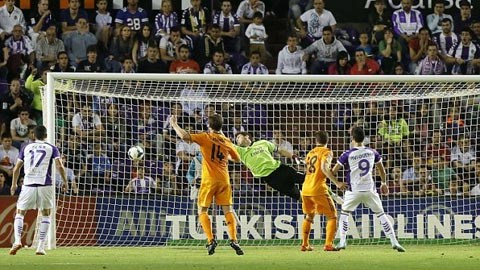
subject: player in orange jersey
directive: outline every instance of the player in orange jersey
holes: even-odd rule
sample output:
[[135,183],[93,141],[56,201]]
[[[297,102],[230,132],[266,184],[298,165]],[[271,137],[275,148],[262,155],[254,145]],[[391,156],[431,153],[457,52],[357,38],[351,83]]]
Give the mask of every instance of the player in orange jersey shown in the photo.
[[301,251],[312,251],[313,249],[309,243],[309,237],[314,218],[316,213],[324,214],[327,218],[326,237],[324,248],[325,251],[338,251],[333,246],[333,242],[337,225],[337,212],[331,196],[329,194],[326,182],[327,177],[340,189],[346,189],[346,184],[338,181],[331,171],[331,166],[332,154],[331,150],[327,148],[328,136],[327,132],[323,131],[315,132],[316,147],[307,154],[306,161],[306,173],[305,180],[302,187],[302,207],[305,217],[302,226],[303,238]]
[[228,159],[230,158],[239,163],[240,158],[231,141],[222,133],[223,119],[220,115],[215,114],[208,117],[208,124],[209,132],[205,132],[197,134],[191,134],[178,125],[176,116],[172,115],[170,119],[170,123],[180,138],[187,142],[193,142],[199,145],[203,157],[202,164],[202,169],[201,184],[198,195],[198,206],[199,220],[205,233],[206,233],[208,241],[207,247],[209,256],[214,254],[217,243],[213,235],[211,222],[208,214],[208,210],[214,198],[216,203],[221,206],[225,217],[230,237],[230,246],[235,250],[237,255],[243,255],[244,253],[237,241],[236,233],[236,222],[232,206],[233,202],[228,169]]

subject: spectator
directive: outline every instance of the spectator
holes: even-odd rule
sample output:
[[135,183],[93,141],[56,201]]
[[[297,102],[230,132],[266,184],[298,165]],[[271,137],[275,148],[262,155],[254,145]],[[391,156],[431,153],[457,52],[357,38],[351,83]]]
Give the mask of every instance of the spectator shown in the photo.
[[[197,82],[192,82],[185,85],[184,89],[181,90],[180,96],[181,100],[183,100],[181,104],[184,112],[193,117],[196,111],[198,110],[202,113],[205,103],[198,100],[204,99],[208,97],[204,85]],[[178,119],[181,114],[177,114]],[[191,120],[190,118],[186,120]],[[182,119],[185,120],[187,119]]]
[[457,193],[458,182],[462,181],[461,180],[458,175],[455,171],[451,166],[449,162],[442,157],[436,157],[434,162],[432,165],[432,183],[436,185],[439,189],[441,194],[442,193],[456,195]]
[[208,23],[210,23],[211,18],[211,14],[206,8],[201,6],[201,0],[190,0],[191,7],[184,10],[183,11],[181,19],[181,28],[182,34],[189,37],[192,41],[194,45],[194,49],[200,41],[202,36],[206,33],[207,28],[206,27]]
[[118,36],[120,33],[121,26],[126,25],[130,27],[132,31],[136,32],[140,30],[143,24],[149,24],[149,18],[146,10],[138,6],[138,0],[127,0],[127,6],[117,12],[115,20],[115,36]]
[[287,45],[279,52],[278,57],[277,65],[276,74],[293,74],[291,75],[306,74],[307,72],[306,63],[303,59],[304,52],[302,51],[300,46],[298,46],[298,39],[295,33],[288,36]]
[[347,52],[345,51],[340,51],[337,56],[337,60],[335,63],[331,63],[328,69],[328,74],[331,75],[350,75],[351,71],[351,65],[349,62],[349,56]]
[[299,17],[305,12],[313,8],[313,0],[289,0],[289,16],[291,28],[293,30]]
[[[327,74],[328,66],[336,61],[338,53],[341,51],[346,51],[346,50],[342,43],[333,36],[333,30],[331,26],[325,26],[323,30],[323,34],[321,39],[316,41],[304,50],[304,54],[303,59],[308,62],[309,57],[312,53],[316,53],[316,57],[312,64],[310,69],[312,74]],[[365,54],[363,50],[361,51]]]
[[139,62],[137,72],[140,73],[167,73],[167,67],[164,62],[159,59],[159,50],[155,43],[151,43],[148,48],[147,51],[147,57],[146,59]]
[[241,72],[241,74],[268,74],[269,72],[267,67],[261,63],[261,53],[258,51],[251,51],[250,56],[250,61],[243,66]]
[[[414,192],[414,191],[418,191],[421,189],[419,188],[418,188],[420,181],[420,171],[423,165],[421,157],[417,156],[413,158],[412,163],[407,169],[403,171],[401,180],[400,182],[401,192],[410,193],[410,194]],[[417,187],[416,189],[414,188]]]
[[437,45],[434,43],[430,43],[428,46],[427,51],[427,55],[424,59],[420,61],[415,72],[415,74],[420,75],[440,75],[444,73],[445,69],[445,65],[441,58],[438,55],[438,50],[439,52]]
[[111,36],[113,19],[108,10],[108,4],[107,0],[96,0],[96,7],[97,7],[95,19],[96,38],[105,48],[109,48],[110,43],[109,43]]
[[458,138],[455,146],[451,149],[451,160],[452,168],[456,171],[463,183],[459,183],[459,186],[462,186],[463,192],[468,192],[470,187],[473,187],[476,183],[475,175],[476,159],[476,154],[475,147],[471,145],[470,139],[469,139],[463,135]]
[[400,185],[402,177],[402,171],[400,167],[392,167],[394,168],[390,171],[392,172],[388,174],[387,187],[388,185],[389,193],[392,194],[396,194],[401,193],[401,187]]
[[[80,4],[79,0],[68,0],[68,8],[60,11],[60,19],[62,35],[62,39],[65,43],[68,35],[76,31],[80,30],[79,27],[78,22],[80,19],[84,19],[85,23],[88,23],[88,14],[84,9],[80,8]],[[82,27],[86,27],[83,24]],[[88,32],[88,24],[87,27]]]
[[7,47],[6,49],[4,42],[0,42],[0,80],[6,80],[7,78],[8,70],[7,66],[7,62],[9,55],[9,51]]
[[[225,52],[223,40],[220,34],[220,26],[215,24],[208,27],[208,33],[203,36],[200,40],[201,40],[196,49],[196,58],[200,65],[200,66],[204,67],[207,62],[211,60],[215,51],[221,51]],[[229,58],[229,55],[224,53],[224,57]]]
[[426,151],[427,161],[429,165],[435,164],[433,163],[436,162],[437,158],[440,157],[445,161],[449,162],[450,160],[450,149],[448,145],[441,139],[443,138],[442,133],[440,130],[434,130],[432,134],[432,138],[430,143],[426,145]]
[[[293,153],[294,149],[292,143],[285,137],[285,133],[281,130],[277,129],[273,131],[273,138],[271,142],[278,148],[276,149],[282,149],[288,151],[289,153]],[[283,156],[282,156],[277,152],[275,152],[275,156],[276,158],[281,160],[284,164],[288,163],[287,158]]]
[[79,72],[105,72],[106,68],[104,62],[100,60],[98,60],[97,47],[96,45],[89,45],[87,49],[87,59],[84,60],[79,63],[76,71]]
[[107,113],[104,117],[102,121],[104,125],[105,135],[106,135],[104,140],[107,144],[107,149],[110,154],[112,158],[119,158],[120,155],[126,151],[126,145],[129,145],[129,137],[127,134],[130,128],[127,124],[125,118],[120,115],[119,109],[117,103],[109,103],[107,109]]
[[1,109],[0,120],[1,127],[0,134],[2,134],[7,131],[7,129],[10,125],[11,120],[18,116],[20,110],[26,107],[29,107],[32,101],[33,97],[30,92],[22,90],[19,79],[12,79],[9,86],[9,92],[1,96],[0,101],[2,105]]
[[208,62],[205,66],[204,70],[204,74],[232,74],[232,69],[230,65],[224,62],[224,52],[222,51],[215,51],[213,54],[212,61]]
[[42,87],[46,85],[47,79],[47,74],[50,70],[49,68],[45,68],[40,71],[41,73],[40,78],[35,79],[37,75],[38,69],[33,69],[32,72],[27,79],[25,83],[25,88],[30,91],[33,95],[33,99],[31,105],[31,118],[36,121],[39,126],[43,123],[43,116],[42,109],[43,111],[42,95],[41,91]]
[[0,172],[4,172],[5,173],[10,177],[12,176],[13,168],[17,161],[18,156],[19,154],[19,150],[13,146],[12,145],[12,136],[8,133],[3,133],[0,137],[1,138],[0,153]]
[[[446,18],[441,21],[442,28],[442,32],[437,34],[433,36],[432,40],[436,43],[440,51],[440,56],[442,60],[446,61],[447,55],[450,50],[455,44],[459,43],[459,38],[457,34],[452,31],[453,27],[452,26],[452,20]],[[446,74],[451,74],[452,65],[447,65],[446,70]]]
[[26,140],[21,144],[19,149],[22,149],[27,145],[35,141],[34,128],[36,127],[36,123],[35,125],[29,125],[28,128],[28,135],[27,140]]
[[26,28],[26,24],[25,19],[23,13],[21,9],[15,6],[15,0],[5,0],[4,3],[5,3],[0,9],[0,40],[5,40],[5,38],[9,36],[14,34],[13,31],[16,25],[20,25],[22,28],[22,32],[25,32]]
[[120,33],[118,36],[114,37],[112,43],[110,47],[110,54],[109,59],[110,61],[115,60],[118,64],[120,60],[126,57],[131,57],[133,46],[133,36],[131,28],[126,25],[120,26]]
[[357,47],[356,49],[363,49],[368,57],[372,57],[374,56],[373,51],[373,49],[369,42],[369,37],[367,32],[361,32],[358,39],[360,43]]
[[474,34],[474,36],[472,40],[477,46],[480,46],[480,20],[476,21],[472,21],[472,23],[470,27]]
[[216,13],[213,19],[213,24],[218,24],[221,30],[220,34],[224,42],[225,51],[230,54],[240,53],[240,41],[239,37],[240,33],[240,24],[239,17],[231,12],[232,10],[232,5],[230,0],[223,0],[222,3],[221,10]]
[[157,183],[151,176],[145,175],[145,168],[143,167],[138,167],[136,173],[136,177],[131,180],[125,189],[125,192],[129,193],[131,192],[137,194],[150,194],[155,192],[157,188]]
[[71,126],[73,130],[73,134],[79,138],[80,138],[82,142],[89,142],[96,141],[100,140],[102,135],[104,131],[104,128],[100,118],[96,113],[92,112],[91,106],[89,103],[85,102],[82,106],[80,111],[73,116]]
[[107,192],[112,190],[111,184],[111,173],[112,163],[110,159],[105,155],[105,151],[102,144],[98,142],[94,142],[92,147],[93,151],[92,155],[88,157],[81,173],[80,174],[83,178],[86,184],[85,190],[87,194],[92,191],[95,192]]
[[411,74],[414,74],[420,60],[421,60],[427,56],[427,49],[430,44],[435,44],[431,40],[431,35],[430,30],[426,27],[422,27],[419,31],[419,33],[417,37],[410,40],[408,46],[409,47],[410,63],[409,70]]
[[178,50],[178,59],[173,61],[169,69],[171,74],[172,73],[178,73],[182,74],[193,73],[200,73],[200,67],[198,63],[196,61],[189,58],[190,54],[190,50],[188,46],[184,44],[181,44]]
[[7,175],[4,171],[0,171],[0,196],[10,196],[11,194],[10,190],[10,186],[6,183],[7,179]]
[[472,7],[469,1],[465,0],[461,0],[459,3],[460,11],[454,19],[454,24],[453,22],[454,28],[456,33],[459,34],[463,31],[463,29],[470,27],[471,24],[473,20],[472,15]]
[[174,167],[170,161],[166,160],[163,164],[162,173],[160,177],[160,179],[157,184],[158,189],[157,190],[166,195],[170,194],[173,195],[180,195],[181,193],[181,189],[174,171]]
[[426,20],[428,27],[433,35],[438,34],[442,32],[442,21],[447,18],[448,19],[453,23],[453,19],[451,15],[447,14],[444,13],[445,9],[445,1],[443,0],[436,0],[434,3],[434,13],[427,15]]
[[57,52],[57,57],[56,64],[50,67],[50,70],[53,72],[73,72],[75,71],[75,67],[70,65],[69,63],[68,54],[66,51],[62,51],[58,53]]
[[267,54],[270,54],[266,50],[265,42],[268,37],[265,27],[263,24],[263,14],[260,12],[255,12],[253,18],[253,22],[249,24],[245,32],[245,36],[249,39],[249,52],[256,51],[260,52],[263,62],[265,62],[267,58]]
[[361,50],[356,50],[355,55],[355,64],[352,66],[350,75],[373,75],[380,74],[381,70],[379,65],[375,60],[368,58],[367,57],[365,51]]
[[54,17],[49,9],[49,0],[39,0],[37,4],[37,8],[31,8],[30,15],[28,19],[28,30],[27,32],[35,48],[38,41],[46,36],[45,33],[50,26],[55,26],[56,30],[57,23]]
[[56,63],[58,53],[65,50],[63,41],[57,38],[57,29],[55,25],[50,25],[46,30],[46,36],[38,41],[36,48],[37,68],[49,67],[55,65]]
[[384,30],[384,38],[380,41],[379,46],[379,50],[381,62],[381,67],[384,74],[395,74],[394,68],[396,63],[401,63],[402,59],[402,51],[400,43],[394,38],[392,29],[388,28]]
[[[324,28],[329,25],[331,29],[331,33],[335,32],[337,23],[332,13],[324,8],[324,0],[314,0],[313,4],[314,8],[306,11],[297,19],[297,25],[300,30],[300,36],[302,39],[302,44],[307,46],[316,41],[321,39],[324,32]],[[304,24],[308,25],[306,28]]]
[[[76,22],[76,30],[72,31],[64,40],[65,48],[69,56],[70,64],[76,67],[79,63],[87,58],[87,48],[91,45],[95,45],[97,42],[95,35],[89,32],[89,27],[87,19],[79,17]],[[78,0],[70,0],[70,3],[77,1]]]
[[173,115],[177,116],[177,121],[183,126],[191,122],[194,122],[188,114],[184,112],[183,107],[181,103],[172,103],[170,110],[171,115],[168,115],[164,122],[162,135],[159,143],[156,144],[159,146],[164,146],[159,148],[160,149],[159,153],[163,152],[164,156],[168,157],[174,155],[175,145],[176,147],[177,138],[176,134],[169,122],[170,117]]
[[374,5],[374,9],[369,13],[368,18],[369,26],[371,30],[371,34],[372,44],[379,44],[382,39],[383,41],[384,35],[384,30],[392,27],[391,13],[386,9],[385,0],[376,0]]
[[[183,140],[177,140],[176,145],[176,161],[175,172],[178,177],[181,177],[182,180],[186,177],[189,165],[191,161],[200,151],[199,145],[193,142],[187,142]],[[193,131],[193,125],[188,125],[188,123],[185,127],[185,131]],[[182,181],[184,183],[187,181]],[[186,187],[181,187],[184,188]]]
[[120,72],[121,73],[135,73],[134,64],[134,63],[131,57],[126,57],[122,59],[122,68]]
[[148,48],[149,44],[155,44],[155,42],[151,26],[147,24],[146,24],[141,27],[141,30],[136,33],[132,51],[132,58],[135,65],[136,65],[137,67],[139,62],[146,59],[147,53]]
[[24,34],[22,25],[15,25],[12,30],[13,34],[5,41],[5,45],[9,52],[9,56],[7,62],[7,66],[9,73],[9,78],[18,77],[23,79],[28,69],[31,71],[35,66],[35,55],[32,43],[30,39]]
[[394,66],[394,75],[406,75],[410,74],[405,70],[405,68],[401,62],[397,62]]
[[261,12],[263,16],[265,13],[265,5],[262,1],[258,0],[245,0],[241,1],[238,7],[236,14],[239,18],[239,22],[243,24],[249,24],[253,22],[253,17],[256,11],[257,12]]
[[10,122],[10,133],[12,137],[13,142],[13,146],[14,146],[19,149],[22,143],[29,140],[29,136],[28,138],[29,133],[28,126],[35,125],[37,125],[35,121],[29,118],[29,111],[27,108],[23,108],[21,109],[20,109],[18,117],[14,119]]
[[179,52],[178,50],[181,45],[186,45],[187,42],[181,38],[181,33],[180,28],[176,27],[172,27],[170,30],[170,34],[166,35],[161,38],[159,46],[160,50],[160,56],[161,60],[169,66],[171,62],[177,59]]
[[445,60],[447,64],[453,64],[452,73],[454,75],[471,75],[476,73],[476,68],[480,67],[480,48],[472,42],[472,38],[473,34],[471,28],[464,28],[461,32],[460,38],[462,42],[459,42],[453,46],[448,53]]
[[172,9],[172,4],[171,0],[162,0],[162,7],[159,13],[155,17],[155,37],[158,39],[162,38],[165,36],[170,34],[173,27],[179,27],[179,21],[177,13]]
[[419,184],[416,186],[414,186],[414,190],[413,194],[416,196],[437,196],[441,194],[442,194],[442,190],[439,189],[436,184],[433,183],[431,174],[429,172],[426,166],[422,166],[420,169],[419,174]]
[[402,46],[402,50],[406,51],[408,47],[408,44],[412,39],[417,38],[420,30],[424,25],[424,20],[422,15],[420,11],[412,9],[412,0],[402,0],[401,4],[402,8],[394,12],[393,11],[392,19],[394,32],[397,36],[399,41]]

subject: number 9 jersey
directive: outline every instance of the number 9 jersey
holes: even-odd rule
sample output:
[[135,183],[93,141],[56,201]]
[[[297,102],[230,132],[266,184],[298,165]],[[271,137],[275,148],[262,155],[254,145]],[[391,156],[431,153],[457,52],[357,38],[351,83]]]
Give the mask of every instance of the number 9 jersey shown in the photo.
[[349,185],[351,191],[376,191],[375,183],[373,179],[372,172],[375,164],[383,161],[379,153],[375,150],[368,147],[355,147],[343,153],[336,162],[345,168],[346,174],[346,181]]

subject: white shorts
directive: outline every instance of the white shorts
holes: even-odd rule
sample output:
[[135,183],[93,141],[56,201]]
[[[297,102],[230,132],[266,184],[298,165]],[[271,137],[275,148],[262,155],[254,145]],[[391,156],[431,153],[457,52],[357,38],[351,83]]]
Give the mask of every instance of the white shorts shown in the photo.
[[361,203],[368,207],[375,213],[380,213],[384,212],[383,206],[378,194],[376,191],[346,191],[344,198],[344,202],[342,205],[342,211],[353,212],[358,206]]
[[48,209],[52,209],[54,201],[54,186],[42,186],[36,187],[26,186],[22,186],[22,188],[18,198],[17,205],[17,209],[22,210],[37,209],[41,210]]

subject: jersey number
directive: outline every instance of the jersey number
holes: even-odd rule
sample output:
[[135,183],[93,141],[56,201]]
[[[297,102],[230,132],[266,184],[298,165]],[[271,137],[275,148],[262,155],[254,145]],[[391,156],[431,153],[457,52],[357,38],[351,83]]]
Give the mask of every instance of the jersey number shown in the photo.
[[132,30],[136,31],[140,30],[141,26],[141,22],[140,18],[127,18],[127,24]]
[[370,170],[370,164],[368,160],[367,159],[363,159],[358,162],[358,167],[362,172],[360,174],[362,177],[366,175]]
[[211,160],[214,161],[215,159],[216,158],[221,161],[222,161],[225,157],[221,151],[221,149],[220,145],[213,144],[212,147],[211,156]]
[[[30,166],[33,167],[38,167],[41,163],[47,154],[45,150],[35,150],[37,151],[30,150],[29,152],[31,155]],[[34,166],[34,164],[35,158],[38,157],[38,159]],[[36,155],[36,154],[40,154],[41,155]]]
[[316,172],[316,169],[315,164],[317,160],[317,156],[313,156],[309,161],[307,164],[307,169],[308,173],[312,174]]

